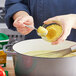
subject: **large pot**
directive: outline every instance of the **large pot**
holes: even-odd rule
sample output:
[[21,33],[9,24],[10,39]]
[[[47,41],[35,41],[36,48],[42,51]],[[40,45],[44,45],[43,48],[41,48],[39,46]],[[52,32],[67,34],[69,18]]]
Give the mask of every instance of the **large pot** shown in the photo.
[[76,57],[59,58],[44,58],[29,56],[23,54],[26,52],[31,51],[46,50],[58,50],[67,48],[75,44],[76,44],[75,42],[65,41],[63,43],[56,45],[52,45],[49,43],[41,39],[32,39],[30,40],[21,41],[21,42],[15,44],[13,47],[14,51],[15,49],[16,54],[16,58],[15,69],[17,76],[76,76]]

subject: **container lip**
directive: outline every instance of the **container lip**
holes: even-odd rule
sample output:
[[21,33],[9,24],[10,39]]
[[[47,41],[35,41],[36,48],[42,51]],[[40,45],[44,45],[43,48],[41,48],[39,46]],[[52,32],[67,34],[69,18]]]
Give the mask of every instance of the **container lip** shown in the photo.
[[10,40],[8,39],[6,40],[0,40],[0,42],[6,42]]
[[[37,57],[28,55],[21,53],[20,53],[15,50],[14,49],[13,47],[13,49],[14,51],[19,54],[25,56],[32,57],[32,58],[45,59],[66,59],[71,58],[75,58],[76,56],[68,57],[63,57],[51,58],[41,57]],[[36,38],[38,39],[27,39],[30,40],[43,40],[40,38]],[[18,42],[19,43],[24,41],[22,41]],[[65,40],[68,41],[70,40]],[[13,46],[14,47],[15,43]],[[72,42],[74,42],[73,40]],[[27,41],[27,40],[26,39],[26,41]],[[17,43],[16,43],[16,44],[17,44]]]

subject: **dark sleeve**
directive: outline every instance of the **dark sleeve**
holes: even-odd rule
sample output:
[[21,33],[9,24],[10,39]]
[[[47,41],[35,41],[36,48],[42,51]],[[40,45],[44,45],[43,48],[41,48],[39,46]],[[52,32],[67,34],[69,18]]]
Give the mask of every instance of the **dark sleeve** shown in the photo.
[[28,0],[6,0],[5,5],[5,14],[6,12],[5,17],[5,21],[9,29],[16,30],[15,26],[14,28],[13,25],[13,21],[14,21],[12,17],[13,15],[14,14],[19,11],[25,11],[29,14],[31,13],[29,13]]

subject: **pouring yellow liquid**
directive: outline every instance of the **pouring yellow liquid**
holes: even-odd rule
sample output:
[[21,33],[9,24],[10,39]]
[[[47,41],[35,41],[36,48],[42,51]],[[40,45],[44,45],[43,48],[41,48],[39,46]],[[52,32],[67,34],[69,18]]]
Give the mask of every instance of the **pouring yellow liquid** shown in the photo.
[[46,39],[51,42],[56,41],[62,34],[62,27],[60,25],[54,24],[55,25],[51,25],[46,28],[48,31],[47,36],[46,34]]
[[62,26],[61,26],[57,24],[54,24],[50,25],[45,28],[42,26],[39,27],[37,31],[42,38],[47,41],[51,42],[55,41],[61,36],[63,31],[62,30]]

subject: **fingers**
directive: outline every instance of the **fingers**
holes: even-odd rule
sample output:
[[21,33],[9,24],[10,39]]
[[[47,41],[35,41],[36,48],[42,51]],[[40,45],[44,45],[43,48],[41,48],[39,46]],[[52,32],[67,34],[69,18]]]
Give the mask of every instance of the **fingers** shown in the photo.
[[43,22],[45,24],[50,24],[55,22],[56,18],[57,17],[52,17],[54,18],[50,18]]
[[25,35],[29,34],[32,30],[28,28],[24,27],[26,28],[17,28],[17,31],[23,35]]
[[33,29],[34,28],[29,28],[24,25],[26,25],[34,27],[34,25],[33,18],[30,16],[25,17],[27,16],[23,17],[19,17],[15,20],[13,24],[14,26],[15,28],[16,26],[17,31],[22,34],[25,35],[29,34]]
[[50,24],[55,23],[62,26],[63,29],[64,22],[63,21],[65,20],[61,19],[61,16],[56,16],[51,18],[50,18],[43,22],[45,24]]
[[55,16],[55,17],[50,18],[43,22],[44,24],[48,24],[55,23],[60,24],[59,20],[60,22],[60,17],[59,16]]
[[14,26],[14,27],[18,28],[22,27],[26,27],[22,24],[25,22],[27,23],[27,18],[23,17],[20,17],[16,19],[13,24]]
[[56,45],[64,41],[65,40],[58,40],[54,42],[52,42],[52,45]]

